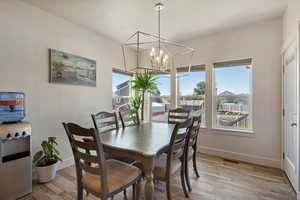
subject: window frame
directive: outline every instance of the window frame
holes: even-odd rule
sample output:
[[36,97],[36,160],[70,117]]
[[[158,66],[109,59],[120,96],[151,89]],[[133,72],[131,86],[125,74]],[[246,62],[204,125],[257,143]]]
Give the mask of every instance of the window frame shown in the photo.
[[[252,134],[254,133],[253,120],[253,95],[254,97],[253,90],[253,60],[254,59],[250,58],[248,59],[234,60],[230,61],[220,62],[213,63],[212,68],[212,72],[211,79],[212,77],[211,90],[212,94],[211,99],[212,106],[211,107],[212,111],[211,109],[212,114],[211,119],[212,120],[211,125],[212,130],[227,132],[227,133],[231,132],[245,134]],[[248,65],[249,67],[249,91],[250,93],[248,101],[249,113],[249,128],[244,128],[224,127],[217,127],[216,122],[217,111],[216,110],[216,82],[215,71],[217,68],[236,67],[242,66],[244,65]],[[248,64],[244,64],[247,63],[248,61]]]

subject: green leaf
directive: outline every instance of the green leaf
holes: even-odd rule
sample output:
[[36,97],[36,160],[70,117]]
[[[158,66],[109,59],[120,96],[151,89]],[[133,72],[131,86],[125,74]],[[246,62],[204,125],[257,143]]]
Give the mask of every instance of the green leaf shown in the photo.
[[130,81],[132,84],[131,88],[134,90],[139,91],[153,93],[157,87],[156,83],[155,82],[157,78],[158,77],[155,77],[154,73],[147,71],[144,73],[136,73],[134,76],[133,80]]
[[43,150],[36,153],[33,159],[33,161],[36,165],[37,166],[46,166],[50,164],[52,164],[60,160],[61,162],[61,158],[59,156],[59,151],[53,146],[56,145],[57,145],[56,138],[57,137],[48,137],[48,140],[43,140],[41,144],[42,149]]
[[129,105],[129,109],[135,110],[139,110],[142,102],[142,97],[141,95],[137,95],[133,97],[130,99]]
[[34,155],[33,159],[33,163],[37,163],[42,157],[43,155],[43,151],[39,151]]

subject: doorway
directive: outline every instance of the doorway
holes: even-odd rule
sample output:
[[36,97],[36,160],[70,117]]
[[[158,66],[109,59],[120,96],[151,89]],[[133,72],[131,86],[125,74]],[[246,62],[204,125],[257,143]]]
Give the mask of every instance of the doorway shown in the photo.
[[298,73],[299,73],[297,65],[297,47],[296,42],[288,47],[283,56],[283,110],[283,168],[291,183],[296,191],[298,191],[299,182],[298,177],[298,173],[299,153],[298,149],[299,145],[298,141],[299,139],[298,132],[299,134],[298,114],[299,116],[298,108],[299,110],[298,103],[299,100],[298,95],[299,95],[298,88]]

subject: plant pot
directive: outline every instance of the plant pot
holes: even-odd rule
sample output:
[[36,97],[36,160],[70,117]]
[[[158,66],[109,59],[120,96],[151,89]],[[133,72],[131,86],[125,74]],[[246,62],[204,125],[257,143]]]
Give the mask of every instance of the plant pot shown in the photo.
[[56,174],[57,162],[51,165],[40,167],[36,166],[38,177],[39,182],[42,183],[46,183],[52,181],[56,176]]

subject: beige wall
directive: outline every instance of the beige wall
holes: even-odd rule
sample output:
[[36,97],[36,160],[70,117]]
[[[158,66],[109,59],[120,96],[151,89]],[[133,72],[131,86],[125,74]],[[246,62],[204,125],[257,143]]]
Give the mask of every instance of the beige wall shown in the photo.
[[[281,62],[280,53],[282,42],[282,19],[273,19],[273,20],[261,22],[204,37],[200,37],[186,42],[186,44],[196,49],[193,61],[193,65],[205,64],[207,67],[207,82],[208,88],[211,88],[211,76],[213,63],[217,62],[248,58],[253,58],[253,134],[238,133],[212,130],[209,128],[201,130],[200,143],[200,151],[227,157],[276,167],[280,167],[281,151],[281,73],[280,64]],[[211,101],[207,101],[206,108],[207,118],[211,119]],[[211,99],[211,90],[209,90],[206,97],[207,99]],[[208,123],[208,127],[211,127],[211,123]],[[211,122],[211,120],[206,121]]]
[[[61,18],[56,17],[44,11],[15,0],[9,0],[5,1],[0,1],[0,47],[0,91],[23,91],[26,95],[26,107],[27,115],[26,119],[32,123],[33,146],[33,150],[36,151],[41,141],[49,136],[54,136],[58,137],[59,146],[63,159],[70,162],[72,157],[71,149],[67,140],[66,134],[63,129],[62,122],[75,122],[87,127],[92,127],[92,123],[90,114],[101,110],[111,110],[112,101],[111,68],[123,65],[122,55],[121,51],[120,44],[88,31]],[[48,79],[49,74],[48,55],[48,48],[53,48],[92,59],[97,60],[97,87],[90,87],[54,84],[49,84]]]

